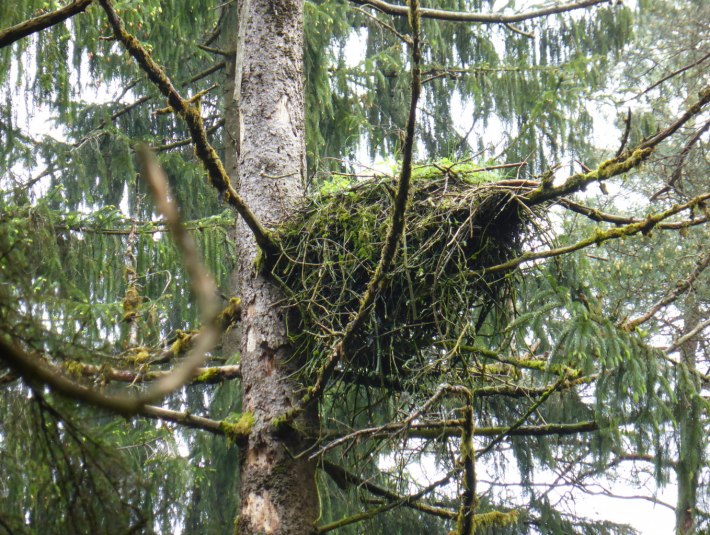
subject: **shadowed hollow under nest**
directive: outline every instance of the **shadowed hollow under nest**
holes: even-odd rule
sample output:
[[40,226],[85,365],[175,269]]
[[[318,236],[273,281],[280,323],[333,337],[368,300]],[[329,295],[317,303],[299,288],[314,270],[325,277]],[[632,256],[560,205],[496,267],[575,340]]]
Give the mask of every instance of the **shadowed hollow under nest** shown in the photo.
[[[498,174],[484,171],[470,163],[444,169],[440,164],[416,167],[414,171],[405,229],[395,261],[364,327],[358,332],[354,344],[346,349],[349,370],[402,377],[423,363],[437,342],[455,339],[476,320],[474,313],[494,302],[507,285],[503,273],[481,275],[481,269],[501,263],[519,254],[525,222],[532,214],[517,199],[518,188]],[[358,308],[360,299],[378,263],[387,232],[396,183],[391,177],[380,177],[358,182],[336,177],[314,196],[280,232],[284,253],[271,271],[287,292],[287,306],[294,310],[297,326],[291,326],[300,355],[305,355],[304,373],[315,373],[329,353],[338,336]]]

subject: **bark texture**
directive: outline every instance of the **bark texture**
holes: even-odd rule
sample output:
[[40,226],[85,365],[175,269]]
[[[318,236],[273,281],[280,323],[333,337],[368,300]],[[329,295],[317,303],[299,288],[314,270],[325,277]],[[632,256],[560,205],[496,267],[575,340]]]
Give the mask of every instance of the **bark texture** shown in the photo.
[[[258,249],[248,228],[241,222],[237,226],[238,267],[243,308],[241,351],[243,379],[243,410],[251,412],[255,420],[248,442],[241,450],[241,511],[236,523],[239,534],[311,534],[318,512],[318,502],[315,481],[315,464],[303,458],[294,460],[293,455],[305,448],[296,435],[277,436],[269,422],[290,408],[298,398],[297,386],[291,377],[297,363],[288,340],[284,314],[280,306],[283,296],[277,288],[255,270]],[[265,225],[272,228],[289,216],[303,196],[306,170],[304,131],[303,65],[303,0],[242,0],[236,71],[238,117],[239,193]],[[302,427],[314,426],[314,414],[308,414],[298,424]]]

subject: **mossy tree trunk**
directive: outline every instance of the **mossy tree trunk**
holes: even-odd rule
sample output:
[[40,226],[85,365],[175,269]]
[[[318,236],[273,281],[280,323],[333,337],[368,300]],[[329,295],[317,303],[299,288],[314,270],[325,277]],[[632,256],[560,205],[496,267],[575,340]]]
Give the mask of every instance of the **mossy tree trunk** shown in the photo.
[[[305,448],[296,435],[276,435],[270,421],[294,405],[299,394],[291,377],[297,362],[287,336],[285,316],[279,305],[283,300],[283,294],[254,268],[258,251],[251,232],[241,221],[237,227],[237,245],[239,284],[243,306],[241,352],[243,384],[243,410],[253,413],[254,423],[248,441],[241,449],[241,505],[237,532],[243,534],[304,534],[312,532],[318,511],[314,463],[304,458],[294,460],[293,455]],[[238,107],[238,138],[235,143],[239,164],[239,192],[260,219],[271,228],[284,221],[303,195],[306,169],[304,130],[303,63],[303,0],[242,0],[239,12],[235,100]],[[314,414],[309,414],[298,424],[304,429],[314,425]]]

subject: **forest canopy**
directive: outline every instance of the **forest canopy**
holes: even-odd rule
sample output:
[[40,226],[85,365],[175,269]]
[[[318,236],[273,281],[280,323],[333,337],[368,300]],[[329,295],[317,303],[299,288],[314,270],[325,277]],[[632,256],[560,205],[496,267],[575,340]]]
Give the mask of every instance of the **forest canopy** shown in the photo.
[[0,508],[0,533],[456,533],[620,534],[665,529],[684,535],[710,531],[710,333],[708,140],[710,125],[710,4],[700,1],[301,0],[176,1],[170,0],[22,0],[0,3]]

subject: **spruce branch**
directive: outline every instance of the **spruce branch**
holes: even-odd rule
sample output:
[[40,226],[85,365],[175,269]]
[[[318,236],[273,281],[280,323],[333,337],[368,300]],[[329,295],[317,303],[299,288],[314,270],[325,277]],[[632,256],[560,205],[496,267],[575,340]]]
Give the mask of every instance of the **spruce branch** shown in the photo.
[[29,382],[38,382],[67,397],[125,415],[136,415],[147,405],[163,398],[190,380],[203,361],[205,355],[213,346],[218,336],[218,327],[215,320],[219,312],[215,302],[216,289],[213,282],[201,264],[195,243],[180,221],[177,208],[170,198],[166,177],[146,148],[138,148],[143,160],[144,174],[151,188],[158,208],[164,218],[181,254],[195,293],[201,306],[204,326],[194,346],[182,363],[160,379],[146,392],[138,396],[106,395],[72,380],[54,366],[27,352],[18,344],[0,337],[0,358]]
[[[651,215],[634,223],[620,227],[610,229],[605,231],[597,230],[593,235],[574,244],[557,248],[534,252],[530,251],[501,264],[485,268],[482,272],[486,274],[513,269],[526,262],[554,257],[566,254],[611,240],[618,239],[623,239],[640,233],[647,234],[662,221],[676,214],[702,204],[710,198],[710,193],[706,193],[693,198],[686,203],[674,206],[664,211]],[[472,271],[467,276],[479,276],[481,271]]]
[[[586,8],[601,4],[608,3],[608,0],[586,0],[548,7],[515,14],[509,14],[454,11],[425,8],[419,10],[421,18],[455,22],[462,22],[492,24],[510,24]],[[354,4],[373,7],[386,14],[398,16],[408,16],[410,8],[404,5],[395,5],[382,0],[349,0]]]
[[216,151],[209,142],[202,117],[198,109],[180,95],[169,78],[136,37],[127,32],[120,17],[109,0],[99,0],[113,29],[116,39],[120,41],[129,53],[166,98],[175,112],[185,120],[195,145],[195,152],[207,171],[211,183],[224,197],[227,203],[235,209],[244,220],[252,232],[257,243],[268,258],[279,252],[279,247],[272,234],[257,217],[234,188],[223,164]]

